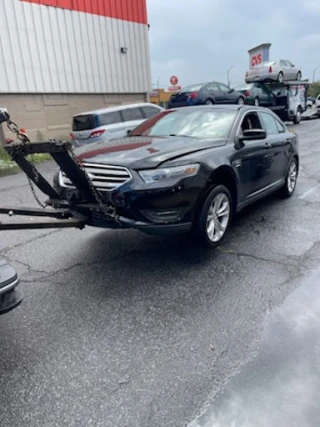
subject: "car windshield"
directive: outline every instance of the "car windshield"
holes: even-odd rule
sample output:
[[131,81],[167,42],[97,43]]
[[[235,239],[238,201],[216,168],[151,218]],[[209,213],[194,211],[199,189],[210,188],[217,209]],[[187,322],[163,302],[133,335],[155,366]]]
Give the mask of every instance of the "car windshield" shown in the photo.
[[180,110],[167,111],[162,113],[138,126],[131,134],[131,136],[153,136],[157,137],[170,136],[184,136],[201,139],[208,138],[227,138],[237,113],[236,111],[216,110],[210,110],[201,109],[197,110]]
[[180,93],[190,92],[199,91],[203,85],[204,84],[199,84],[195,85],[187,86],[182,89],[181,89]]
[[72,125],[73,131],[80,131],[91,130],[95,127],[94,120],[94,116],[90,114],[91,115],[83,115],[75,116],[73,119],[73,127]]

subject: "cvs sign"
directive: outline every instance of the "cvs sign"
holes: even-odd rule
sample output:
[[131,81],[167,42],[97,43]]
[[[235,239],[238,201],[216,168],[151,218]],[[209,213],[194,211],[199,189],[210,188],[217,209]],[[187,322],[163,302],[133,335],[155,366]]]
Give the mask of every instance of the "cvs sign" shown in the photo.
[[261,65],[262,59],[262,53],[258,53],[258,54],[252,56],[251,59],[251,67],[253,68],[259,65],[260,63]]

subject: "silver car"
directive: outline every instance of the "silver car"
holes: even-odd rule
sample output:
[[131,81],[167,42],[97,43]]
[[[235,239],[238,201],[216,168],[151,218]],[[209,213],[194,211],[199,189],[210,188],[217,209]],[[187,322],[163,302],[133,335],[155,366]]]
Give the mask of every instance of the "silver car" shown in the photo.
[[141,103],[137,104],[125,105],[86,112],[73,116],[72,130],[71,137],[77,147],[90,143],[92,143],[125,137],[128,132],[132,130],[147,119],[152,117],[165,110],[162,107],[148,103]]
[[267,81],[276,81],[281,82],[291,80],[302,80],[302,71],[289,61],[281,59],[276,59],[278,60],[274,60],[263,62],[258,66],[246,72],[245,79],[246,83],[258,82]]

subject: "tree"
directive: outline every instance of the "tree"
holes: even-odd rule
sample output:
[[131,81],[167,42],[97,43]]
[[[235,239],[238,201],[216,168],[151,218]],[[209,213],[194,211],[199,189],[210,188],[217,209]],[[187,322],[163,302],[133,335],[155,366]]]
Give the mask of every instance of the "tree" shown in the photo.
[[316,81],[316,82],[311,83],[308,90],[308,96],[310,96],[316,98],[320,93],[320,81]]

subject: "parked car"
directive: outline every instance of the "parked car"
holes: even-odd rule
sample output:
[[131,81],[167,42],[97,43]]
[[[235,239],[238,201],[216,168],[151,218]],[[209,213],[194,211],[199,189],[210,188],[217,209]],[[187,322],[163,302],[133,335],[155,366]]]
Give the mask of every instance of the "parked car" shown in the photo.
[[307,108],[311,108],[315,103],[315,98],[313,97],[307,97],[307,99],[306,104]]
[[276,101],[275,96],[263,83],[250,83],[237,86],[234,90],[243,94],[245,98],[245,103],[250,105],[263,106],[272,106],[276,105]]
[[210,82],[183,87],[178,93],[171,96],[168,107],[171,108],[175,108],[189,106],[201,105],[224,104],[244,104],[244,97],[242,93],[235,91],[222,83],[216,82]]
[[291,80],[302,80],[302,74],[301,70],[289,61],[281,59],[266,61],[261,63],[260,65],[246,72],[245,78],[245,82],[247,83],[269,81],[276,81],[281,82]]
[[90,143],[119,138],[126,136],[127,132],[133,129],[145,120],[152,117],[165,109],[154,104],[146,103],[140,103],[96,110],[78,114],[73,117],[72,130],[71,136],[75,143],[75,147]]
[[17,287],[19,283],[19,279],[17,274],[13,267],[5,260],[0,260],[0,315],[8,312],[17,307],[21,303],[22,299],[21,293],[17,291]]
[[319,118],[320,118],[320,94],[316,97],[315,101],[315,105],[317,109],[317,113]]
[[79,183],[77,189],[62,170],[55,175],[54,186],[62,200],[72,200],[72,210],[86,216],[87,224],[98,227],[127,229],[129,227],[153,234],[192,232],[195,238],[207,246],[216,246],[221,242],[228,228],[233,214],[255,201],[277,190],[285,197],[292,197],[297,181],[299,162],[297,135],[289,131],[283,122],[270,110],[253,106],[228,105],[224,106],[201,106],[167,110],[148,120],[133,130],[127,138],[114,142],[112,147],[107,143],[94,144],[75,150],[78,158],[91,179],[92,183],[107,207],[111,205],[116,211],[116,217],[105,215],[100,211],[94,212]]

